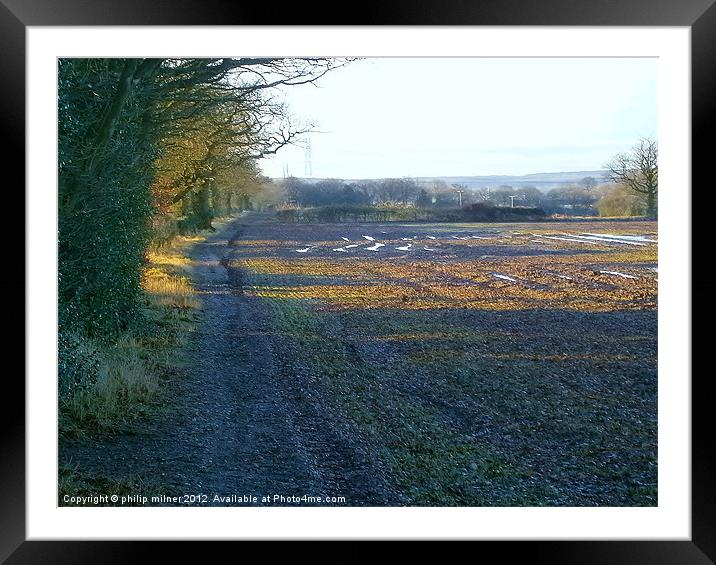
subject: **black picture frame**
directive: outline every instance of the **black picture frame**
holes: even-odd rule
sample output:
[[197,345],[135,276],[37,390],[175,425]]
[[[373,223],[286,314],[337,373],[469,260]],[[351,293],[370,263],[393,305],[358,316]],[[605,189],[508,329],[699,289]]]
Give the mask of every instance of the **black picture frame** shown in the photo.
[[[0,0],[0,120],[5,148],[2,153],[5,188],[19,197],[18,186],[25,186],[23,163],[25,148],[25,35],[27,26],[112,25],[438,25],[690,26],[692,41],[692,185],[706,187],[712,159],[707,138],[712,132],[716,85],[716,8],[713,0],[623,0],[617,3],[600,0],[485,0],[469,3],[451,0],[416,3],[405,0],[384,0],[378,5],[361,4],[346,22],[338,10],[319,9],[299,2],[279,9],[267,3],[250,6],[218,0],[178,0],[170,3],[158,0],[92,0]],[[673,378],[692,378],[692,535],[690,541],[481,542],[480,554],[499,552],[501,561],[519,558],[548,563],[712,563],[716,558],[716,471],[712,447],[711,398],[707,391],[711,373],[706,369]],[[208,562],[215,550],[224,551],[226,543],[25,541],[25,427],[24,388],[17,371],[6,371],[4,376],[0,424],[0,561],[14,565],[22,563],[136,563],[161,558],[165,561],[178,552],[184,558],[199,555]],[[13,277],[3,277],[2,289],[13,296],[25,296],[24,253],[17,244],[5,252],[13,266]],[[693,319],[709,320],[712,308],[709,293],[715,284],[705,277],[692,283],[692,303],[700,305]],[[706,224],[709,205],[692,208],[692,259],[708,257],[708,249],[698,254],[697,228]],[[692,331],[692,351],[707,351],[708,332]],[[12,215],[24,223],[24,199],[19,199]],[[14,329],[15,340],[24,338],[24,332]]]

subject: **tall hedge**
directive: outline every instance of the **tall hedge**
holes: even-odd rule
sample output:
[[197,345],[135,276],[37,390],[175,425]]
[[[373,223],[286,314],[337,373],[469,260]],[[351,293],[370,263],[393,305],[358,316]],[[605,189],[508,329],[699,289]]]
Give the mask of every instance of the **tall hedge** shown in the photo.
[[60,332],[73,332],[109,340],[128,327],[137,308],[141,264],[149,235],[148,222],[152,210],[149,192],[155,148],[143,120],[146,104],[139,91],[128,98],[120,110],[111,136],[99,146],[99,130],[108,110],[108,102],[115,96],[124,61],[107,59],[67,59],[59,61],[58,113],[59,117],[59,170],[58,233],[59,313]]

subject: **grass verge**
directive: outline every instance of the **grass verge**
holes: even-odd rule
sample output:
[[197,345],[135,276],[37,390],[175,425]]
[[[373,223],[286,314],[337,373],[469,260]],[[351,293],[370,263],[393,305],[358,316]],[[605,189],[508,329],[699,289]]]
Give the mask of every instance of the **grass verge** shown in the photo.
[[199,318],[201,300],[186,274],[191,262],[184,252],[187,246],[203,240],[202,236],[177,238],[170,246],[147,252],[147,263],[142,275],[141,313],[136,324],[112,343],[106,344],[77,335],[71,336],[72,354],[81,360],[71,383],[61,383],[59,401],[59,436],[64,439],[81,439],[91,437],[106,437],[116,433],[130,431],[138,424],[150,417],[158,416],[172,406],[167,384],[182,366],[181,350]]

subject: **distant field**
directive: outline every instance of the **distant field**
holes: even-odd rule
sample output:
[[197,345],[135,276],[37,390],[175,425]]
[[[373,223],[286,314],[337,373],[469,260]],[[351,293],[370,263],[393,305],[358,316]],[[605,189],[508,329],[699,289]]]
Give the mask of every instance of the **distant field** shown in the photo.
[[326,409],[350,424],[394,474],[399,490],[415,505],[573,505],[652,506],[657,504],[657,226],[655,222],[574,222],[530,224],[282,224],[271,222],[255,224],[234,239],[227,267],[239,292],[264,302],[276,315],[276,331],[287,339],[287,379],[294,373],[311,382]]

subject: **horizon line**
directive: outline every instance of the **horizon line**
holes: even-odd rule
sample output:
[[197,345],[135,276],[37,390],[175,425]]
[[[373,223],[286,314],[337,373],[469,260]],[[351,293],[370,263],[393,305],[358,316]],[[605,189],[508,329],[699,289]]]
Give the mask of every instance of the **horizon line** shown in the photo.
[[[370,177],[316,176],[305,176],[290,174],[289,177],[304,179],[326,179],[349,180],[379,180],[391,178],[426,179],[455,178],[482,178],[499,177],[514,178],[527,177],[537,175],[560,174],[589,173],[606,173],[608,169],[583,169],[585,170],[563,171],[548,171],[519,174],[493,174],[473,175],[461,174],[439,175],[413,175]],[[286,178],[282,176],[273,176],[265,175],[273,179]]]

